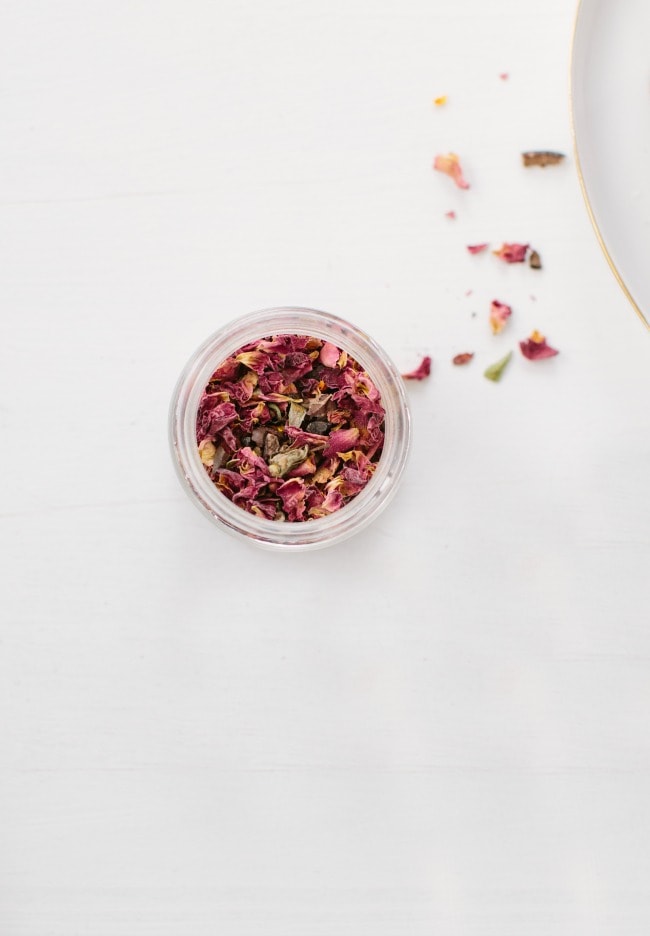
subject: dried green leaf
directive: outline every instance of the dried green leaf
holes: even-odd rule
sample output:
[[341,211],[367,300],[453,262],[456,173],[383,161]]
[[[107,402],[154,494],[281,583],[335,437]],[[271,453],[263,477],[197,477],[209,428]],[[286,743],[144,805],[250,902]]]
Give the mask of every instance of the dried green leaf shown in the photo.
[[484,376],[491,381],[498,382],[507,366],[512,356],[512,351],[511,351],[501,359],[487,368],[484,373]]

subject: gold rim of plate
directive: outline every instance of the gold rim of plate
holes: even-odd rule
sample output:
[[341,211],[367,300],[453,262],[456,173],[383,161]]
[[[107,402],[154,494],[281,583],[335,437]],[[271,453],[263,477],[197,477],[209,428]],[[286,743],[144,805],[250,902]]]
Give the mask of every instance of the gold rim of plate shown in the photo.
[[650,323],[631,293],[610,254],[599,226],[590,200],[579,156],[576,133],[575,121],[574,86],[573,82],[575,46],[578,23],[584,0],[578,0],[573,25],[569,65],[569,86],[570,120],[573,149],[575,163],[580,186],[589,217],[597,239],[608,264],[620,287],[643,324],[650,330]]

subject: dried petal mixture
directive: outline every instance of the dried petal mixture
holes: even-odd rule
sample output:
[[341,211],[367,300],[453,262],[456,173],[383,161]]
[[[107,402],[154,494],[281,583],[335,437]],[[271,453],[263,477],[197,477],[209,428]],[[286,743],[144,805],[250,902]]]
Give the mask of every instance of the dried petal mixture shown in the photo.
[[282,334],[248,343],[223,362],[211,376],[198,405],[196,436],[200,459],[213,482],[234,504],[258,516],[273,520],[306,521],[329,515],[344,506],[364,488],[375,471],[383,447],[385,411],[377,388],[358,362],[332,343],[314,337]]

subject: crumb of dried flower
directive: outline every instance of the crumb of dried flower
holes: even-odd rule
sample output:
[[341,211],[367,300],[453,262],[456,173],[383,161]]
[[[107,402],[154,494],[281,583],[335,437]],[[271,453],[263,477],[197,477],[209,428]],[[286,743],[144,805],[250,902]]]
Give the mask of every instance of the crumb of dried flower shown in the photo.
[[503,72],[499,74],[499,78],[503,81],[505,81],[509,79],[509,73],[507,72]]
[[501,378],[506,368],[512,357],[512,351],[511,351],[498,361],[491,365],[485,370],[484,375],[486,378],[494,382],[498,382]]
[[524,262],[529,245],[528,244],[508,243],[503,243],[501,247],[497,250],[493,251],[493,254],[505,262],[510,263],[515,263]]
[[433,103],[438,107],[443,106],[447,103],[448,98],[447,95],[442,95],[433,99]]
[[494,335],[501,333],[512,313],[512,308],[506,304],[497,300],[493,300],[490,307],[489,322]]
[[542,264],[540,254],[536,250],[532,250],[529,257],[529,266],[533,269],[542,269]]
[[539,166],[543,168],[547,166],[560,164],[566,157],[563,153],[548,151],[529,151],[522,153],[522,160],[524,167]]
[[462,366],[468,364],[474,358],[474,353],[465,352],[456,355],[452,360],[452,364],[458,366]]
[[440,154],[435,157],[433,165],[434,170],[444,173],[451,177],[459,188],[468,190],[470,186],[464,178],[458,155],[452,153],[444,155]]
[[425,356],[418,367],[415,370],[401,375],[404,380],[422,380],[430,376],[432,359],[428,356]]
[[481,253],[485,251],[489,247],[489,243],[480,243],[482,244],[467,245],[467,249],[469,253],[473,255]]
[[449,219],[456,219],[456,212],[452,210],[445,212],[445,217]]

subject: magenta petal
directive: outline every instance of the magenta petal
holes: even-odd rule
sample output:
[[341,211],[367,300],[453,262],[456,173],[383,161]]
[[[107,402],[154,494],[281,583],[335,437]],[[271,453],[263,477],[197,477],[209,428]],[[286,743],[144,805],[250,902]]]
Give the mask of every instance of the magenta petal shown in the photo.
[[422,360],[418,368],[408,373],[402,374],[402,378],[406,380],[422,380],[429,376],[431,371],[431,365],[432,361],[431,357],[427,356],[422,359]]
[[358,428],[354,427],[349,429],[343,429],[333,432],[327,439],[327,443],[323,452],[323,455],[326,459],[336,454],[346,452],[354,448],[359,438],[360,433]]

